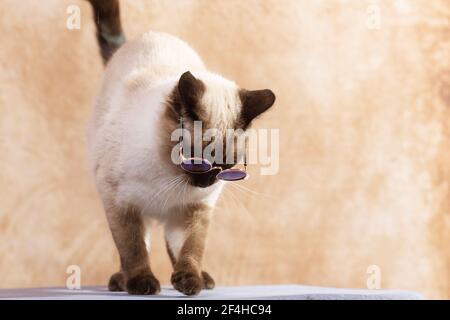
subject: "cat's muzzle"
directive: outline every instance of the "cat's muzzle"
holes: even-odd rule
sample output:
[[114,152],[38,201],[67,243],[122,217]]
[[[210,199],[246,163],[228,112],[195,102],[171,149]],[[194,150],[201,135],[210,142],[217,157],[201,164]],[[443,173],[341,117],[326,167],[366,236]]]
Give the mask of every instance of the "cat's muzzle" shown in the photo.
[[204,188],[208,187],[212,185],[218,181],[217,176],[217,174],[221,171],[220,168],[214,168],[210,170],[210,171],[202,173],[189,173],[189,177],[190,183],[194,186],[202,188]]

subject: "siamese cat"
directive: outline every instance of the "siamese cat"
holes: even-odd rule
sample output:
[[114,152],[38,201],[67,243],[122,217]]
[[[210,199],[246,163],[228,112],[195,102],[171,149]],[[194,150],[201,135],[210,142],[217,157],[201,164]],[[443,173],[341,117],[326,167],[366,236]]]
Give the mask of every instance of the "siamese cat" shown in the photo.
[[[217,180],[217,169],[201,173],[192,173],[184,170],[171,159],[171,153],[178,142],[171,139],[172,132],[178,128],[182,117],[185,131],[193,132],[194,121],[201,121],[203,130],[214,128],[225,138],[225,129],[247,129],[255,118],[270,108],[275,103],[275,95],[269,89],[252,91],[239,88],[234,82],[209,71],[197,53],[187,44],[178,38],[164,33],[148,32],[136,40],[124,43],[113,55],[110,51],[103,55],[107,64],[101,88],[96,99],[88,133],[89,157],[98,192],[101,198],[114,241],[120,256],[120,270],[111,276],[108,287],[112,291],[126,291],[130,294],[151,295],[160,293],[160,283],[151,270],[149,259],[150,243],[150,223],[155,220],[163,225],[168,253],[173,266],[173,272],[170,280],[175,289],[186,295],[196,295],[203,289],[214,288],[214,280],[202,267],[202,260],[209,223],[214,206],[226,182]],[[217,164],[218,170],[230,168],[233,164]],[[237,148],[231,148],[225,152],[238,152]]]

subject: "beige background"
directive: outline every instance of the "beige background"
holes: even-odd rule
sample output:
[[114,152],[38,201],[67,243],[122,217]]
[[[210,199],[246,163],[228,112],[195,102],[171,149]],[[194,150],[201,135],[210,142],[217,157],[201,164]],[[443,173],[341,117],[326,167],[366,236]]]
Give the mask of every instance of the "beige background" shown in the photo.
[[[123,20],[128,39],[148,30],[165,31],[180,36],[198,50],[212,70],[219,72],[248,88],[270,87],[279,96],[275,108],[258,122],[258,127],[281,128],[281,167],[278,176],[259,177],[257,167],[251,167],[252,179],[241,184],[252,192],[229,188],[222,198],[210,233],[205,265],[219,284],[297,283],[343,287],[366,287],[368,265],[378,265],[382,272],[382,287],[416,290],[431,298],[450,298],[450,167],[450,4],[445,0],[378,1],[218,0],[126,0],[121,3]],[[118,265],[118,258],[98,199],[86,168],[84,134],[91,103],[103,71],[94,32],[90,6],[83,1],[45,0],[0,0],[0,287],[52,286],[65,284],[67,266],[74,263],[82,268],[82,284],[105,284]],[[159,230],[154,236],[153,266],[162,283],[169,283],[170,269]],[[65,27],[67,6],[73,3],[81,5],[81,30],[69,30]],[[382,19],[379,31],[366,28],[367,8],[370,3],[379,3]]]

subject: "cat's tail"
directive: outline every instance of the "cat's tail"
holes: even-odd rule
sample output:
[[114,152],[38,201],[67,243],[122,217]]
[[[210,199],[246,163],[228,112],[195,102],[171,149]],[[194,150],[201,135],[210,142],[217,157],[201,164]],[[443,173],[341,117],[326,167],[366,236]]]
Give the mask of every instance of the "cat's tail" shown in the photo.
[[97,31],[97,39],[100,47],[100,51],[105,65],[117,49],[125,42],[125,38],[121,24],[120,13],[119,0],[87,0],[92,4]]

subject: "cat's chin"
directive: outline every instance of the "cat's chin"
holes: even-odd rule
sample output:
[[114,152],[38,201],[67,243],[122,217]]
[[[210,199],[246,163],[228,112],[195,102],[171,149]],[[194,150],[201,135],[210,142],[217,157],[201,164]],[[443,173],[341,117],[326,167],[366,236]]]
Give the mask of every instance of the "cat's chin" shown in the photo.
[[224,186],[226,182],[221,180],[216,179],[213,183],[199,185],[192,182],[194,181],[190,180],[189,185],[190,186],[192,190],[196,190],[201,194],[209,194],[210,192],[214,192],[215,190],[219,190]]
[[218,180],[216,178],[216,180],[212,182],[198,181],[192,181],[191,179],[190,184],[194,187],[204,189],[211,187],[217,184]]

